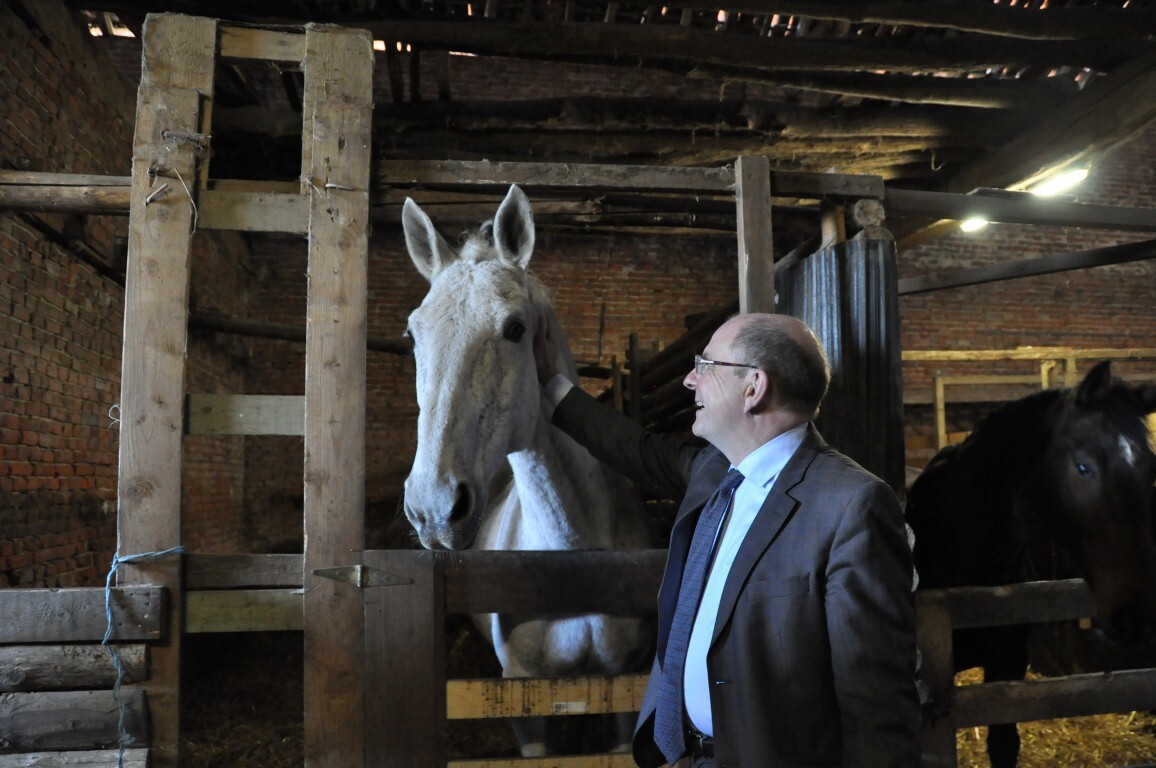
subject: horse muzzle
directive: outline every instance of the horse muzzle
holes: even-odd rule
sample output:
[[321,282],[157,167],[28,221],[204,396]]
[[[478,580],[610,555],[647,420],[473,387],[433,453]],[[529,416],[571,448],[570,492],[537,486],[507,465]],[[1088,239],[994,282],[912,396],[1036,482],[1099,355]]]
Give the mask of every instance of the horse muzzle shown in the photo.
[[467,482],[452,482],[420,483],[412,474],[405,482],[404,513],[418,535],[423,548],[434,550],[465,550],[474,544],[479,532],[481,519],[478,495]]

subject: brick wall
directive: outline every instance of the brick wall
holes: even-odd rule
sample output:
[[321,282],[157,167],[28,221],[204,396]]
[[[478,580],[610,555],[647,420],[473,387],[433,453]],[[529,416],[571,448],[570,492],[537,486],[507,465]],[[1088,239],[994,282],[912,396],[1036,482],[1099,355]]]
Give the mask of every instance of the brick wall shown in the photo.
[[[900,297],[901,335],[903,350],[942,349],[954,350],[1009,349],[1019,346],[1065,346],[1089,348],[1156,348],[1156,262],[1148,260]],[[993,224],[973,234],[960,232],[899,255],[900,278],[984,265],[1087,250],[1148,239],[1147,233],[1003,224]],[[1075,202],[1156,208],[1156,128],[1151,128],[1132,141],[1108,153],[1094,165],[1088,178],[1072,192]],[[1038,364],[1030,362],[977,362],[973,363],[905,363],[904,376],[907,390],[927,390],[934,375],[1009,373],[1029,374],[1038,372]],[[948,407],[948,431],[968,431],[995,403]],[[909,436],[933,434],[933,415],[929,406],[908,406],[906,417]],[[1114,362],[1115,372],[1156,379],[1156,359],[1139,362]],[[1080,363],[1080,374],[1099,361],[1091,360]],[[926,455],[911,463],[922,465]]]
[[[124,287],[116,262],[117,241],[127,234],[127,217],[36,215],[0,211],[0,587],[102,585],[115,547],[118,435],[113,407],[119,400]],[[65,173],[126,175],[130,170],[136,84],[118,80],[103,53],[58,2],[15,1],[0,5],[0,33],[8,43],[0,53],[0,99],[6,114],[0,125],[1,167]],[[196,438],[185,443],[184,541],[193,548],[232,551],[241,548],[240,509],[243,474],[243,442]],[[239,240],[198,234],[195,244],[191,300],[195,308],[242,311],[247,291]],[[193,335],[189,340],[188,387],[190,391],[240,391],[244,353],[235,343]]]

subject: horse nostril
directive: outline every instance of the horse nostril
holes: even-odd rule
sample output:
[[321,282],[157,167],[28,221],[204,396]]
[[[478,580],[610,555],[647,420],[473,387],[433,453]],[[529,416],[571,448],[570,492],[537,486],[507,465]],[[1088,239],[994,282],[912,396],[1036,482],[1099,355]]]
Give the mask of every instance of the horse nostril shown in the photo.
[[454,504],[450,516],[450,523],[455,525],[470,514],[472,507],[472,495],[468,486],[463,483],[459,483]]

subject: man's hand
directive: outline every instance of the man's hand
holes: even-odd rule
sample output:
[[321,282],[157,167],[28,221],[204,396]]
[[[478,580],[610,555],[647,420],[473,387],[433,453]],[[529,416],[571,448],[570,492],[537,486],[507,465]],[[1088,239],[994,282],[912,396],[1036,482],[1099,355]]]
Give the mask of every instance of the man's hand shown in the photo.
[[533,342],[533,348],[538,379],[540,383],[544,385],[558,372],[556,363],[558,355],[557,342],[551,331],[547,317],[543,315],[539,319]]

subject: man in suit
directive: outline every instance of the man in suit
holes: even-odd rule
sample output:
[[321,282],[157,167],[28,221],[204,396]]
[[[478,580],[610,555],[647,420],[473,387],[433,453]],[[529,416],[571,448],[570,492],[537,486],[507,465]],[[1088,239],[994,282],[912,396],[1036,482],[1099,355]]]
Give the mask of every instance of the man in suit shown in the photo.
[[[657,653],[634,737],[634,758],[642,768],[653,768],[690,754],[694,767],[873,766],[896,768],[919,765],[920,707],[916,688],[911,556],[898,500],[884,483],[825,443],[811,423],[831,378],[821,346],[807,325],[786,315],[750,314],[731,318],[718,329],[683,382],[694,394],[696,412],[692,433],[708,442],[705,447],[651,433],[600,403],[556,373],[557,346],[546,324],[540,323],[534,346],[539,376],[553,410],[552,423],[653,493],[682,501],[672,528],[668,559],[659,595],[659,633]],[[698,526],[702,543],[691,542]]]

